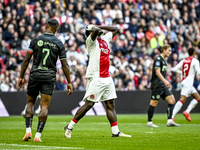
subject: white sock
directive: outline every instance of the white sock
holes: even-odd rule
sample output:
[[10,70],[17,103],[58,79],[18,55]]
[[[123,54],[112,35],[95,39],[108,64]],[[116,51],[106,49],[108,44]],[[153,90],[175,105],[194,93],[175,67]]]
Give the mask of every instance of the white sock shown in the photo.
[[174,110],[173,108],[172,118],[176,117],[175,116],[180,110],[183,105],[183,102],[179,100],[175,105]]
[[117,122],[115,122],[111,124],[111,129],[113,134],[118,134],[119,132],[119,130]]
[[119,133],[119,129],[117,124],[116,126],[112,126],[111,129],[113,134],[118,134]]
[[73,129],[77,123],[77,122],[79,122],[74,119],[72,119],[68,126],[68,129]]
[[199,101],[195,99],[193,99],[190,103],[187,109],[186,110],[187,113],[191,113],[189,112],[197,105]]
[[167,122],[172,122],[172,119],[168,119]]
[[26,128],[26,133],[31,132],[31,127],[27,127],[29,128]]
[[41,137],[41,133],[37,132],[36,133],[35,137],[41,138],[39,137]]

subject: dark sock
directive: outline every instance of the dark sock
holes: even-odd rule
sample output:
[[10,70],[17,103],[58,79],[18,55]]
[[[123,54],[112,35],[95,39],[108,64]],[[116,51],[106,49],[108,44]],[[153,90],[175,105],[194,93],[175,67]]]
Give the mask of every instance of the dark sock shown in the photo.
[[152,119],[154,112],[155,107],[154,107],[150,105],[149,104],[148,115],[148,120],[149,122],[153,120]]
[[168,118],[168,119],[172,119],[172,114],[174,106],[173,104],[168,104],[167,112]]
[[33,117],[26,117],[26,128],[30,128],[29,127],[31,128],[32,127],[32,123]]
[[37,132],[42,133],[43,130],[46,122],[39,121],[38,123]]

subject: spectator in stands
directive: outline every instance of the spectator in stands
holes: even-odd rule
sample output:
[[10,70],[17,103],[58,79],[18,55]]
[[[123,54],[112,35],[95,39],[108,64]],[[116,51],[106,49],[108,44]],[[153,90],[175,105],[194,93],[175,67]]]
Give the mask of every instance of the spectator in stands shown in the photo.
[[17,66],[16,60],[17,59],[13,57],[9,57],[9,58],[6,65],[7,66],[7,70],[15,70]]
[[[5,27],[4,34],[4,40],[9,43],[10,43],[10,38],[11,40],[15,31],[14,29],[14,25],[13,24],[9,24],[7,28],[7,30]],[[5,25],[5,24],[4,23],[4,25]]]
[[60,27],[58,31],[60,33],[67,33],[68,34],[71,30],[69,24],[70,23],[68,19],[65,20],[65,21]]
[[10,41],[10,47],[16,50],[20,50],[21,48],[21,40],[18,35],[18,32],[14,32],[13,37]]
[[[91,24],[111,25],[119,27],[119,31],[111,43],[112,49],[111,53],[113,57],[113,67],[117,69],[119,74],[113,76],[114,81],[127,78],[124,64],[130,66],[135,75],[134,79],[137,89],[142,90],[149,89],[144,86],[143,75],[146,71],[150,72],[148,76],[151,76],[153,59],[159,54],[159,38],[164,32],[165,38],[163,39],[163,43],[171,45],[173,53],[178,56],[177,62],[186,57],[186,48],[194,46],[200,60],[199,50],[200,44],[199,32],[200,26],[200,21],[197,20],[200,18],[200,9],[198,0],[190,0],[192,1],[183,0],[179,2],[166,0],[162,1],[157,0],[153,1],[126,1],[117,3],[113,0],[105,1],[83,1],[71,2],[65,6],[58,1],[31,1],[30,6],[23,1],[17,2],[14,0],[10,0],[8,4],[0,2],[0,41],[5,40],[5,46],[11,47],[10,54],[7,59],[10,63],[9,57],[16,59],[17,70],[15,74],[20,71],[18,67],[23,59],[23,53],[13,50],[14,46],[12,41],[15,32],[17,32],[19,40],[28,42],[25,35],[28,34],[31,39],[41,34],[45,31],[43,27],[47,19],[54,17],[54,13],[56,14],[62,25],[61,25],[57,35],[65,44],[67,57],[68,62],[71,55],[75,57],[76,65],[72,65],[70,69],[75,73],[72,76],[72,80],[80,82],[77,84],[79,90],[81,85],[84,90],[83,82],[86,82],[83,79],[88,59],[88,55],[86,51],[84,40],[85,40],[84,29],[86,25]],[[177,81],[173,78],[177,75],[172,74],[173,83],[175,86]],[[26,45],[22,44],[18,49],[25,49]],[[2,62],[7,64],[6,69],[11,69],[7,62]],[[140,68],[144,73],[139,77]],[[152,47],[153,40],[156,46],[157,47]],[[3,68],[1,74],[4,72],[5,68]],[[168,59],[171,61],[172,57]]]
[[184,59],[188,57],[187,49],[184,45],[182,49],[182,50],[179,55],[179,58],[178,58],[180,62],[183,58]]
[[59,75],[59,78],[57,83],[56,84],[56,89],[59,90],[65,90],[66,84],[64,82],[64,77],[61,75]]
[[23,41],[22,39],[22,43],[21,46],[22,44],[21,48],[24,50],[27,50],[29,45],[30,45],[31,40],[28,35],[25,35]]
[[[25,35],[27,35],[31,38],[35,37],[36,34],[34,30],[33,30],[31,25],[29,25],[28,24],[27,29],[25,33]],[[41,29],[43,26],[40,28]]]
[[3,59],[6,64],[7,59],[8,61],[9,54],[9,50],[7,46],[6,45],[5,41],[3,39],[0,44],[0,57],[3,58]]

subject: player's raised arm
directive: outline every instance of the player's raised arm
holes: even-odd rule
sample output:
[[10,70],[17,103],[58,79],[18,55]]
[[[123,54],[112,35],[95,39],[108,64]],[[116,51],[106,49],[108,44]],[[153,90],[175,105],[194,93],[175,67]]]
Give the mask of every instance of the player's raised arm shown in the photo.
[[118,27],[108,26],[98,26],[98,28],[112,32],[113,36],[114,37],[118,31],[119,30]]
[[70,75],[69,67],[66,61],[66,59],[62,59],[61,61],[62,67],[64,74],[66,77],[68,84],[67,85],[67,89],[68,95],[71,95],[73,93],[73,89],[71,84]]
[[17,84],[17,88],[21,91],[23,90],[21,89],[23,85],[24,88],[24,79],[23,81],[24,74],[28,66],[30,60],[32,56],[32,53],[28,52],[27,52],[24,60],[21,68],[21,71],[18,83]]

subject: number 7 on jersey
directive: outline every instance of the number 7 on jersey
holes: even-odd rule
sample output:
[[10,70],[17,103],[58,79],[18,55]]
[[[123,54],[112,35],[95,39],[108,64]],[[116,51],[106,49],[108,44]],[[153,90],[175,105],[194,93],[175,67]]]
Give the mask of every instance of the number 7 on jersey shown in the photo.
[[48,56],[49,56],[50,52],[50,50],[46,48],[43,48],[42,51],[44,54],[45,50],[47,52],[43,60],[43,65],[46,65],[46,61]]

